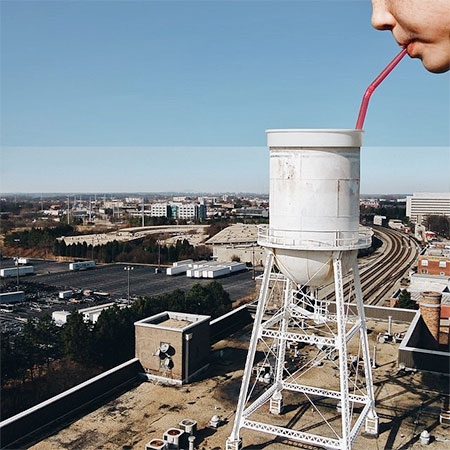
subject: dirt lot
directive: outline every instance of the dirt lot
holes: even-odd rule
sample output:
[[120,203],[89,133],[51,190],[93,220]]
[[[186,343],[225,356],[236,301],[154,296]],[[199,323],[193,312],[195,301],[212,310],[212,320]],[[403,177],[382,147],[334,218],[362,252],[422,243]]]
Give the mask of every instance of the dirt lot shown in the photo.
[[[72,423],[62,430],[31,447],[36,450],[77,449],[144,449],[147,442],[152,438],[160,438],[169,427],[176,427],[183,418],[190,418],[198,421],[197,445],[199,449],[210,450],[224,449],[226,439],[230,433],[240,385],[243,367],[248,346],[249,328],[215,345],[210,367],[203,380],[183,387],[175,387],[149,382],[143,382],[91,413]],[[378,344],[378,368],[374,370],[374,380],[377,403],[377,411],[380,417],[380,434],[377,440],[361,436],[357,438],[354,446],[356,450],[379,449],[419,449],[423,446],[418,441],[419,434],[427,427],[434,439],[428,448],[441,450],[450,448],[450,429],[439,425],[440,394],[448,389],[448,378],[430,374],[399,371],[397,365],[398,344]],[[325,432],[322,420],[301,394],[285,395],[285,413],[280,416],[269,415],[267,403],[257,411],[257,420],[278,424],[313,433]],[[269,435],[243,430],[244,449],[268,449],[309,448],[296,443],[275,439]],[[330,388],[337,383],[338,375],[336,370],[325,365],[306,375],[303,381]],[[334,405],[323,404],[320,411],[331,421],[339,421],[339,416]],[[386,324],[370,322],[370,347],[374,346],[377,333],[386,329]],[[209,418],[217,414],[225,423],[216,430],[208,427]],[[394,324],[394,332],[406,331],[407,325]]]

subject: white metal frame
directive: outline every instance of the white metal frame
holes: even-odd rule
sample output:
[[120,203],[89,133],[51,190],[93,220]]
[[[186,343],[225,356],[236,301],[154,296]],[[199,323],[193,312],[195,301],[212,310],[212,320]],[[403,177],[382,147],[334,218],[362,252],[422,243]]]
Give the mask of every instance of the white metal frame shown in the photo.
[[[336,313],[328,313],[328,303],[322,300],[318,303],[316,290],[308,291],[307,285],[298,287],[294,282],[279,274],[274,277],[273,268],[277,261],[273,250],[269,249],[245,368],[232,432],[226,443],[226,450],[238,450],[242,448],[240,430],[244,428],[274,435],[295,441],[331,449],[349,450],[364,424],[367,434],[378,435],[378,419],[375,409],[375,402],[362,294],[356,258],[352,268],[354,284],[354,294],[357,306],[358,315],[352,317],[344,297],[342,263],[343,251],[332,251],[332,262],[334,273],[334,285],[336,297]],[[279,414],[282,409],[282,391],[289,391],[303,394],[330,430],[331,436],[320,435],[253,420],[251,415],[268,403],[273,414]],[[337,362],[332,362],[339,371],[339,391],[300,383],[303,375],[324,361],[333,352],[339,353]],[[251,383],[253,365],[258,344],[266,348],[266,359],[274,368],[274,377],[261,394],[254,396],[257,379]],[[318,354],[308,362],[290,372],[285,366],[287,342],[307,344],[319,348]],[[318,401],[325,399],[339,400],[341,415],[340,428],[330,423],[319,410]],[[268,288],[271,283],[284,282],[283,305],[274,314],[266,308],[272,291]],[[356,338],[362,355],[362,363],[365,380],[361,380],[359,354],[356,358],[355,374],[349,376],[347,343]],[[361,406],[356,413],[355,404]]]

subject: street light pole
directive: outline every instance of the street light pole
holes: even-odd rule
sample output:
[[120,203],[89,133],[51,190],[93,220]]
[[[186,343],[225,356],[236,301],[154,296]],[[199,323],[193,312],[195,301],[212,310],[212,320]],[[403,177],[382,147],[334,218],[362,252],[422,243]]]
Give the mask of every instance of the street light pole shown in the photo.
[[[19,257],[17,252],[16,251],[15,265],[16,263],[17,271],[17,283],[16,281],[17,287],[17,291],[19,291],[19,285],[20,287],[19,280]],[[14,239],[15,242],[20,242],[20,239]]]
[[160,272],[161,258],[161,244],[159,240],[158,241],[158,272]]
[[254,250],[254,244],[252,244],[252,280],[256,279],[255,278],[255,267]]
[[130,304],[130,271],[134,269],[135,268],[131,266],[127,266],[123,269],[126,271],[127,271],[127,303]]

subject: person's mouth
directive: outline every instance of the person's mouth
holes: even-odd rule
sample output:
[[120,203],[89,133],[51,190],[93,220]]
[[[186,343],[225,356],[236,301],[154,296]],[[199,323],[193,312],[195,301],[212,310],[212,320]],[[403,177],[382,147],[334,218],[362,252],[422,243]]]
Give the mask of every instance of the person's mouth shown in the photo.
[[399,42],[399,45],[407,50],[408,55],[411,57],[417,56],[414,51],[415,43],[418,42],[414,39],[410,39],[412,40],[402,41],[404,42]]

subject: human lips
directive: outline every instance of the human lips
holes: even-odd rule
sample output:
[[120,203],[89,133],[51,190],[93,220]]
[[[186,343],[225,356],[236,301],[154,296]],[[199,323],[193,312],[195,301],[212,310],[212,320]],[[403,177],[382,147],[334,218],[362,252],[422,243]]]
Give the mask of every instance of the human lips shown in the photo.
[[407,52],[410,57],[411,57],[415,56],[414,52],[415,44],[417,41],[416,39],[409,39],[411,40],[403,41],[404,42],[400,41],[399,44],[400,46],[407,49]]

